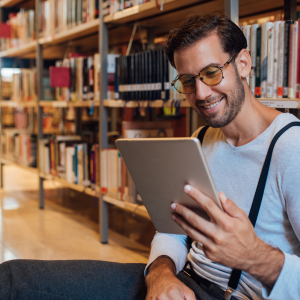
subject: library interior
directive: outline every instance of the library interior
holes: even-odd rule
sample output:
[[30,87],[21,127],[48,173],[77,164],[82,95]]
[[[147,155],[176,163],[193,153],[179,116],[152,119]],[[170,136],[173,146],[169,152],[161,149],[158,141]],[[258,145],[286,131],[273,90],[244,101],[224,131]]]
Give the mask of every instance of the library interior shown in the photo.
[[16,259],[53,260],[89,260],[147,264],[156,229],[115,144],[117,139],[152,138],[160,137],[175,138],[190,137],[200,127],[205,125],[205,120],[191,107],[184,94],[177,91],[174,86],[174,80],[178,75],[177,71],[168,60],[164,50],[164,45],[170,31],[178,27],[189,16],[195,14],[213,14],[224,15],[237,24],[247,40],[247,50],[251,56],[251,71],[246,79],[251,91],[260,103],[283,113],[290,113],[299,119],[300,91],[300,2],[296,0],[0,0],[0,229],[0,263]]

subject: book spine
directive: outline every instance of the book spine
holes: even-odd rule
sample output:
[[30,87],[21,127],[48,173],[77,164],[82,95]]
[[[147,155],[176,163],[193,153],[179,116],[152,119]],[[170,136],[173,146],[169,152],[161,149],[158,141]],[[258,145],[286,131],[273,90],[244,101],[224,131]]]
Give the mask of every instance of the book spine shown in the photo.
[[278,21],[274,23],[274,63],[273,82],[273,98],[277,98],[277,91],[278,73],[279,55],[279,47],[280,29],[280,21]]
[[290,26],[295,22],[290,20],[285,22],[285,30],[284,49],[284,55],[283,74],[283,98],[287,98],[288,97],[288,93],[289,73],[289,64],[290,40]]
[[274,71],[273,73],[274,67],[274,24],[270,24],[270,28],[269,28],[267,33],[268,37],[268,46],[267,65],[267,98],[272,98],[273,94],[273,83]]
[[282,21],[280,25],[279,42],[279,46],[278,44],[279,50],[279,55],[278,53],[279,58],[278,71],[277,93],[277,97],[280,98],[284,97],[283,96],[283,84],[284,64],[284,52],[285,32],[285,21]]
[[292,81],[293,87],[293,98],[297,97],[296,96],[297,86],[297,75],[298,57],[298,39],[299,23],[297,20],[294,24],[294,33],[293,31],[294,37],[293,36],[294,44],[294,49],[293,66],[293,83]]
[[250,45],[251,64],[252,64],[251,68],[250,81],[250,88],[253,95],[255,95],[255,82],[256,76],[255,78],[256,62],[256,54],[257,32],[258,24],[253,24],[255,25],[251,25]]
[[267,72],[268,50],[268,31],[270,22],[269,22],[262,24],[262,33],[261,40],[262,38],[261,53],[261,97],[264,98],[266,97],[267,77]]
[[[244,27],[243,25],[243,30],[242,30],[244,34],[247,41],[247,47],[246,49],[249,53],[250,51],[250,45],[251,29],[251,25],[245,25]],[[250,85],[250,81],[249,74],[246,78],[246,80],[248,84],[249,85]]]
[[261,96],[261,37],[262,27],[258,27],[257,30],[257,40],[256,47],[257,45],[256,54],[256,69],[255,76],[256,80],[255,83],[255,96],[256,98],[260,98]]

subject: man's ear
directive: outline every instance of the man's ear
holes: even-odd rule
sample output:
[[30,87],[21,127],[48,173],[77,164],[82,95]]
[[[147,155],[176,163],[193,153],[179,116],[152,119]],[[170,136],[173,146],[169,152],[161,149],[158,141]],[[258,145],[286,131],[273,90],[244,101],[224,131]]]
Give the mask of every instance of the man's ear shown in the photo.
[[250,73],[252,64],[251,59],[249,52],[245,49],[242,49],[235,60],[236,65],[239,73],[242,78],[246,78]]

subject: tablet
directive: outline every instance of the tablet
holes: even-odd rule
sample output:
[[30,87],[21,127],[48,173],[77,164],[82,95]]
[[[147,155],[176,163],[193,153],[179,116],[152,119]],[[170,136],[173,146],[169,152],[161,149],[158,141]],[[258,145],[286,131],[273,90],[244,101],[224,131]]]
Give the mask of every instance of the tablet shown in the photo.
[[183,189],[186,184],[190,184],[201,191],[208,196],[223,210],[211,175],[206,161],[202,151],[200,143],[197,138],[142,138],[140,139],[117,139],[116,144],[132,178],[155,227],[158,232],[176,234],[185,234],[182,228],[174,222],[171,218],[172,211],[170,206],[173,202],[182,204],[189,208],[204,218],[209,220],[208,216],[202,208],[193,199],[186,195]]

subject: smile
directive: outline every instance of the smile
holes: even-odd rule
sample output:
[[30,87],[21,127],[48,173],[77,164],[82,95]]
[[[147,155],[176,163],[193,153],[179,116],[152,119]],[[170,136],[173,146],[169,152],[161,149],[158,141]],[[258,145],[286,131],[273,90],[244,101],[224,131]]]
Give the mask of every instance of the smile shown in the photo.
[[209,109],[214,107],[219,104],[222,100],[223,99],[222,97],[219,101],[209,105],[206,106],[202,106],[206,109]]

